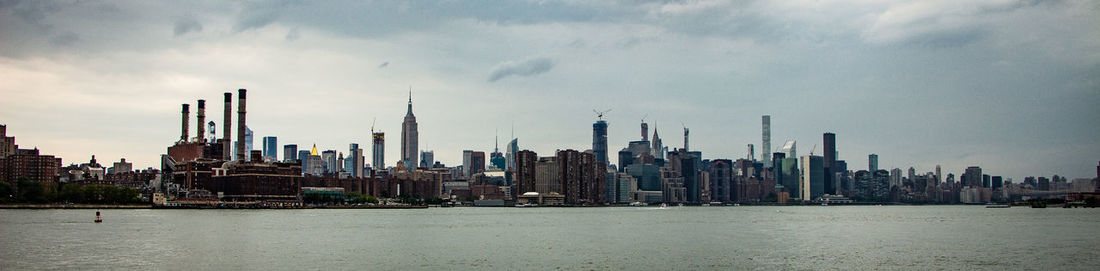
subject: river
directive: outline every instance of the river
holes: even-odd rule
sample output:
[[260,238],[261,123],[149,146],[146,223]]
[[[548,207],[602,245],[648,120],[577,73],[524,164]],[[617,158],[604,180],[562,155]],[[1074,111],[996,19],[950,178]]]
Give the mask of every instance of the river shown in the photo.
[[68,269],[269,270],[338,269],[384,270],[543,270],[547,269],[590,270],[720,270],[923,269],[1093,269],[1100,265],[1100,209],[1035,209],[1027,208],[989,209],[978,206],[836,206],[750,207],[719,207],[495,208],[436,208],[412,210],[331,209],[273,210],[103,210],[104,224],[93,223],[95,210],[0,210],[0,270]]

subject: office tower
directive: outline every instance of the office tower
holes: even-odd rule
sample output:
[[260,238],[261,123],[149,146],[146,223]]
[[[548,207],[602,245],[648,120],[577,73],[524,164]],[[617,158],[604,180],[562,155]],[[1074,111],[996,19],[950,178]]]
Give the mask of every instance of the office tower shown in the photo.
[[518,144],[518,138],[514,138],[507,144],[506,165],[506,170],[511,171],[516,170],[517,156],[518,151],[519,153]]
[[298,160],[298,149],[296,144],[287,144],[289,145],[284,145],[283,149],[284,151],[284,162],[292,163]]
[[427,150],[429,151],[421,151],[420,167],[429,168],[431,168],[435,162],[434,157],[434,151]]
[[661,160],[665,159],[665,153],[663,150],[662,142],[658,135],[657,129],[658,128],[654,127],[653,137],[651,150],[653,155],[655,159],[661,159]]
[[792,157],[785,157],[779,165],[779,169],[777,171],[778,175],[782,175],[782,184],[787,190],[792,197],[800,197],[802,189],[800,189],[801,177],[799,169],[798,158]]
[[338,152],[338,157],[336,161],[335,165],[337,165],[337,170],[334,170],[334,173],[342,173],[347,172],[343,169],[347,166],[346,162],[348,161],[344,158],[343,152]]
[[506,160],[503,153],[499,152],[499,137],[495,135],[494,140],[494,151],[490,154],[490,158],[489,163],[495,168],[499,170],[504,170],[506,166]]
[[770,156],[772,151],[770,145],[771,141],[770,120],[770,115],[762,115],[762,146],[761,157],[764,164],[770,166],[771,164]]
[[991,178],[991,182],[992,186],[991,189],[994,190],[1000,189],[1004,184],[1002,176],[992,176]]
[[872,154],[868,155],[868,162],[869,166],[868,169],[869,173],[872,173],[878,170],[878,155],[876,154]]
[[820,156],[809,155],[801,157],[801,166],[802,168],[800,190],[802,199],[806,201],[811,201],[825,194],[825,180],[824,175],[825,171],[823,166],[824,162],[824,158]]
[[338,172],[340,167],[337,163],[337,154],[335,150],[324,150],[320,156],[323,162],[323,173],[329,173],[329,174]]
[[641,121],[641,135],[642,141],[649,141],[648,128],[648,124],[644,122],[644,119],[642,123]]
[[889,173],[890,179],[889,177],[890,183],[889,182],[890,187],[892,187],[896,186],[897,187],[902,187],[902,170],[898,168],[893,168]]
[[823,155],[824,189],[824,193],[829,194],[836,194],[836,188],[834,185],[833,177],[834,173],[832,167],[836,160],[836,154],[835,134],[831,133],[824,133],[823,138]]
[[982,187],[989,188],[991,188],[991,176],[987,174],[983,174],[982,177]]
[[593,152],[596,158],[597,162],[602,163],[606,165],[608,164],[608,160],[607,133],[608,123],[601,119],[593,124],[593,141],[592,146]]
[[463,160],[462,165],[463,166],[462,171],[462,175],[468,179],[472,174],[471,170],[473,161],[473,150],[463,150],[463,154],[462,156]]
[[936,168],[936,185],[939,185],[939,182],[943,182],[944,180],[943,175],[940,175],[938,174],[942,172],[940,171],[939,170],[939,166],[937,163]]
[[754,145],[752,144],[747,144],[747,150],[748,154],[747,159],[751,161],[755,161],[756,160],[755,156],[755,152]]
[[412,169],[418,165],[418,156],[419,152],[418,147],[418,130],[416,119],[412,112],[411,89],[410,87],[407,113],[404,119],[402,127],[402,160],[407,168]]
[[962,181],[964,186],[978,187],[982,186],[982,176],[983,176],[981,168],[977,166],[970,166],[965,170],[965,174]]
[[371,168],[375,170],[385,170],[384,156],[384,132],[372,132],[372,161]]
[[781,152],[785,153],[786,157],[788,158],[797,159],[796,146],[796,141],[792,140],[786,141],[781,150]]
[[[309,165],[309,161],[310,151],[308,150],[298,150],[295,158],[301,163],[302,173],[304,174],[308,173]],[[295,162],[293,161],[286,161],[289,162]]]
[[266,136],[262,138],[263,148],[263,155],[265,161],[277,161],[278,156],[277,154],[278,152],[277,137],[273,136]]
[[349,143],[349,155],[345,158],[351,161],[345,167],[345,171],[349,172],[352,177],[364,177],[363,170],[365,166],[365,161],[364,152],[357,143]]
[[248,150],[246,150],[246,110],[246,89],[239,89],[238,100],[238,117],[237,132],[238,136],[236,146],[236,150],[235,154],[238,161],[243,160],[247,161]]
[[223,130],[222,141],[221,143],[223,148],[223,160],[229,161],[233,156],[231,146],[231,126],[232,128],[231,122],[232,96],[231,92],[224,92]]

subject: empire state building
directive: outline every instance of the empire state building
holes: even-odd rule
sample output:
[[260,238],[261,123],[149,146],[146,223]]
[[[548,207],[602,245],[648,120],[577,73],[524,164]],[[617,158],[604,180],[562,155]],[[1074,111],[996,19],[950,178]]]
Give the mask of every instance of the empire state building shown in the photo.
[[412,111],[411,91],[410,89],[408,106],[408,110],[402,125],[401,144],[401,160],[405,165],[406,168],[413,169],[419,164],[418,157],[419,152],[418,147],[418,132],[416,119]]

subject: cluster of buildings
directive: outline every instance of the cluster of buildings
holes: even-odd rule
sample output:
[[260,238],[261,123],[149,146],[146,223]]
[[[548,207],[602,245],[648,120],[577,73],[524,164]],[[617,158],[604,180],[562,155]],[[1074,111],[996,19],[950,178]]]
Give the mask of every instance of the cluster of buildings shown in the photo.
[[690,130],[684,126],[682,147],[669,149],[654,127],[652,134],[643,119],[638,140],[630,141],[618,152],[609,151],[607,122],[600,117],[593,125],[592,147],[587,150],[563,149],[544,156],[519,148],[518,139],[513,136],[502,153],[498,146],[488,155],[482,151],[462,150],[462,165],[448,166],[434,160],[434,151],[419,149],[418,123],[413,113],[411,92],[401,131],[401,156],[390,166],[385,161],[385,133],[371,129],[370,150],[365,150],[357,143],[349,143],[347,152],[288,144],[279,146],[277,136],[262,137],[262,150],[253,150],[252,130],[247,127],[246,89],[237,90],[237,123],[233,123],[233,92],[225,92],[221,138],[215,132],[216,122],[206,120],[206,100],[197,100],[195,136],[190,136],[190,104],[182,104],[181,136],[161,156],[160,169],[135,170],[125,158],[108,168],[98,163],[93,155],[89,162],[62,166],[60,158],[40,154],[37,149],[18,149],[13,138],[6,136],[6,126],[0,125],[0,176],[5,180],[27,178],[49,184],[53,189],[59,183],[116,185],[141,189],[161,204],[239,204],[251,206],[301,207],[303,197],[313,193],[344,195],[355,193],[381,198],[446,199],[483,205],[535,204],[576,206],[622,204],[682,203],[687,204],[743,203],[804,204],[847,202],[975,203],[1014,201],[1032,198],[1062,197],[1069,193],[1096,193],[1100,187],[1100,179],[1067,179],[1063,177],[1027,177],[1023,182],[1013,183],[1011,179],[984,173],[981,167],[971,166],[957,177],[953,174],[943,175],[939,165],[932,171],[918,174],[915,168],[886,170],[878,167],[878,154],[868,154],[867,169],[854,169],[838,157],[836,133],[822,134],[822,153],[799,155],[796,141],[788,141],[771,153],[771,116],[763,115],[760,155],[753,144],[747,144],[748,156],[734,159],[704,159],[701,150],[689,148]]

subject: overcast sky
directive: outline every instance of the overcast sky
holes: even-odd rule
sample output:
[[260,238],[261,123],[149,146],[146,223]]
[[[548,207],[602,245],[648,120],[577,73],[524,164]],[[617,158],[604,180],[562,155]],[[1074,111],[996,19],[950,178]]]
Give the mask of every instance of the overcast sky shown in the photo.
[[256,133],[255,148],[261,148],[260,136],[278,135],[279,143],[347,152],[349,142],[368,147],[371,123],[387,134],[386,163],[399,160],[400,127],[411,85],[422,149],[434,150],[436,159],[448,165],[460,165],[462,149],[492,151],[496,131],[505,145],[514,126],[521,147],[548,157],[557,149],[591,149],[593,109],[608,110],[609,146],[613,153],[639,137],[639,123],[644,117],[671,148],[683,147],[681,123],[691,129],[691,148],[701,150],[705,159],[746,157],[748,144],[761,145],[761,115],[772,115],[772,148],[779,148],[786,139],[798,140],[799,154],[821,153],[822,132],[836,132],[839,156],[853,169],[867,168],[867,154],[878,153],[881,167],[931,171],[940,163],[946,172],[958,174],[967,166],[980,165],[986,173],[1022,180],[1022,176],[1094,177],[1100,153],[1100,1],[732,1],[450,1],[435,3],[424,1],[315,1],[239,2],[216,1],[0,1],[0,120],[22,148],[34,147],[63,158],[65,164],[85,162],[94,153],[102,164],[125,157],[139,167],[159,166],[158,158],[179,136],[180,104],[210,100],[207,117],[220,125],[222,92],[248,88],[248,124]]

